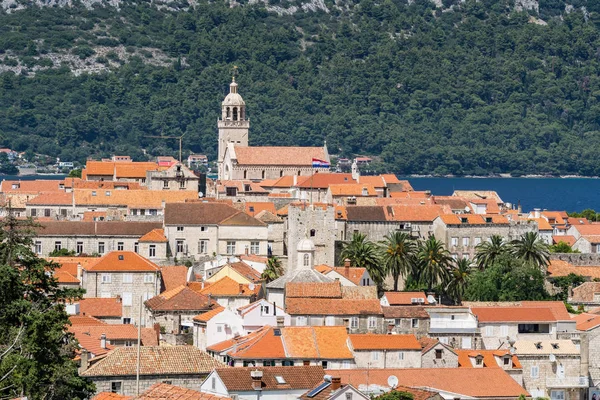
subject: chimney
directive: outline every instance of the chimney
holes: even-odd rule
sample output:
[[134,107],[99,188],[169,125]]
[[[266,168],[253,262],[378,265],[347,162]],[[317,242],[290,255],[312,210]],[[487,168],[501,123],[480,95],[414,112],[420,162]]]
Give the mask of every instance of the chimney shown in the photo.
[[261,391],[262,389],[262,382],[263,372],[259,370],[253,370],[255,371],[251,371],[252,387],[255,391]]
[[518,202],[517,209],[518,214],[521,214],[522,212],[522,207],[520,203],[520,199]]
[[107,349],[106,344],[106,336],[103,332],[101,335],[101,340],[100,344],[101,348],[106,349]]
[[243,284],[240,283],[239,286],[239,294],[242,294],[243,292]]
[[536,218],[536,219],[541,217],[541,209],[539,208],[534,208],[534,218]]
[[341,378],[339,377],[332,377],[331,379],[331,383],[330,390],[332,391],[339,390],[341,386]]
[[116,295],[116,301],[117,303],[121,303],[121,297],[120,295]]
[[276,308],[276,304],[277,303],[273,302],[273,315],[275,316],[277,315]]
[[89,354],[87,350],[86,349],[82,349],[80,357],[80,363],[79,372],[80,374],[87,370],[87,369],[89,365]]
[[350,271],[350,266],[351,262],[350,259],[346,258],[344,261],[344,275],[347,277],[349,277]]
[[77,279],[81,281],[82,277],[82,266],[79,262],[77,265]]
[[[209,292],[207,299],[208,299],[207,302],[207,308],[210,308],[212,303],[212,296]],[[204,282],[203,285],[204,287]]]
[[159,323],[155,323],[153,326],[153,330],[155,331],[156,338],[158,343],[160,343],[160,325]]

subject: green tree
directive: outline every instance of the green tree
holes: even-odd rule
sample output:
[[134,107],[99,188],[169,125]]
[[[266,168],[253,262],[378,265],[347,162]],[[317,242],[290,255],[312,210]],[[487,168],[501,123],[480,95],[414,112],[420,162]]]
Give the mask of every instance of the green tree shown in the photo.
[[82,170],[81,168],[77,168],[72,170],[71,170],[68,175],[68,177],[75,178],[81,178],[82,174]]
[[386,272],[380,258],[380,254],[376,245],[366,239],[366,235],[365,235],[358,232],[354,233],[351,241],[344,243],[340,255],[340,265],[344,265],[344,260],[349,259],[352,267],[356,267],[365,268],[375,283],[377,284],[379,291],[381,291],[383,286],[383,282],[385,278]]
[[511,251],[514,256],[530,264],[539,268],[545,268],[549,264],[550,258],[549,246],[540,238],[537,232],[527,232],[518,239],[511,242]]
[[406,277],[414,267],[416,261],[417,245],[415,241],[407,234],[403,232],[396,231],[385,236],[385,240],[381,244],[382,256],[382,260],[386,273],[392,275],[394,282],[393,290],[398,291],[398,281],[401,276]]
[[85,379],[78,376],[76,364],[73,360],[77,346],[74,338],[66,329],[69,322],[64,305],[66,301],[81,298],[81,291],[69,289],[60,289],[52,274],[57,265],[37,257],[32,251],[31,231],[34,227],[30,221],[15,219],[10,211],[8,216],[1,222],[0,267],[0,391],[3,397],[11,398],[26,396],[30,399],[88,399],[94,391],[94,385]]
[[473,269],[471,262],[467,259],[462,258],[462,259],[457,260],[450,270],[449,275],[448,282],[446,286],[446,294],[457,304],[461,304],[465,292]]
[[559,241],[559,243],[549,246],[549,251],[552,253],[579,253],[579,250],[573,250],[573,248],[567,243],[563,241]]
[[420,282],[426,285],[428,291],[431,291],[434,287],[447,281],[453,260],[441,241],[437,240],[434,236],[430,236],[427,240],[420,242],[417,255],[416,272],[417,276],[415,280]]
[[482,270],[489,266],[493,264],[498,257],[506,253],[509,249],[502,236],[498,235],[491,236],[489,241],[482,242],[476,246],[475,251],[475,262],[478,268]]
[[555,299],[563,301],[567,301],[569,294],[569,290],[576,287],[587,281],[586,280],[585,277],[571,273],[566,276],[555,277],[551,279],[551,282],[554,287],[558,289],[555,295]]
[[76,252],[72,250],[71,251],[65,248],[61,248],[60,250],[56,249],[49,253],[50,258],[51,257],[71,257],[76,256]]
[[267,261],[266,267],[261,275],[261,279],[268,283],[273,281],[283,275],[284,271],[280,260],[275,256],[270,256]]
[[376,397],[374,397],[374,400],[413,400],[414,398],[413,394],[407,392],[396,390],[392,390],[392,391],[382,394]]

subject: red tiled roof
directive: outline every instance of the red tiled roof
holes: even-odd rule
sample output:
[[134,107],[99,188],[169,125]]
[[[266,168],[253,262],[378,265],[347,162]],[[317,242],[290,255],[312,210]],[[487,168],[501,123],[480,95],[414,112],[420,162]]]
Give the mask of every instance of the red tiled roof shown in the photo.
[[103,392],[99,393],[90,400],[131,400],[132,398],[131,396],[127,396],[121,395],[115,393],[107,392]]
[[149,242],[153,243],[158,242],[168,242],[168,239],[165,237],[163,229],[153,229],[153,230],[149,232],[143,236],[139,239],[139,242]]
[[71,315],[73,316],[69,316],[69,320],[72,326],[79,326],[100,325],[106,325],[106,322],[100,320],[91,316],[75,315]]
[[[2,180],[0,183],[0,192],[4,193],[13,192],[29,192],[33,193],[52,192],[57,192],[61,191],[60,186],[61,180],[45,180],[41,179],[39,180],[18,180],[20,181],[12,180]],[[13,189],[13,185],[18,186]]]
[[397,335],[375,334],[352,334],[348,335],[354,350],[421,350],[422,348],[420,344],[414,335]]
[[382,314],[382,312],[379,300],[373,299],[360,300],[348,299],[338,299],[324,298],[317,301],[311,298],[286,298],[286,312],[291,315],[377,315]]
[[230,264],[230,267],[247,279],[252,282],[257,283],[261,281],[261,274],[256,270],[249,265],[242,261],[240,262],[235,262]]
[[[194,346],[140,346],[140,375],[158,375],[162,376],[175,375],[205,375],[215,368],[224,366],[219,361]],[[118,347],[101,360],[94,364],[80,375],[88,377],[111,376],[136,376],[137,349],[133,347]]]
[[287,299],[296,298],[342,298],[341,287],[341,283],[338,281],[324,283],[302,282],[288,282],[285,287],[285,295]]
[[575,236],[569,235],[559,235],[557,236],[552,236],[553,244],[557,244],[561,242],[563,242],[569,245],[569,246],[573,246],[575,244],[576,240]]
[[576,329],[580,331],[586,331],[595,328],[600,325],[600,315],[584,313],[578,315],[573,318],[576,322]]
[[241,284],[226,276],[204,288],[199,290],[199,293],[206,295],[210,294],[210,295],[219,297],[222,296],[227,296],[231,297],[235,296],[242,297],[250,297],[258,294],[261,285],[257,284],[253,284],[254,288],[253,290],[249,288],[249,284]]
[[72,205],[73,199],[72,193],[56,192],[51,192],[49,193],[43,193],[28,201],[27,204],[30,205]]
[[79,313],[83,316],[90,316],[99,318],[104,317],[122,317],[122,302],[120,298],[84,298],[79,301]]
[[132,400],[208,400],[231,400],[231,397],[224,397],[201,392],[190,389],[184,388],[163,383],[157,383],[153,385],[139,396],[133,398]]
[[296,187],[307,189],[327,189],[330,185],[349,184],[356,184],[356,181],[352,179],[352,174],[348,173],[317,173],[307,177],[303,181],[298,183]]
[[425,310],[425,306],[388,306],[390,307],[383,306],[382,309],[385,318],[410,318],[429,319],[429,314]]
[[274,147],[263,146],[259,147],[235,147],[236,160],[239,165],[266,165],[289,166],[305,166],[312,167],[312,159],[314,158],[326,161],[326,155],[323,147]]
[[550,309],[527,307],[486,307],[478,308],[472,307],[471,309],[472,313],[476,315],[480,323],[499,322],[555,322],[557,319]]
[[595,278],[600,278],[600,266],[575,266],[566,261],[558,260],[551,260],[547,268],[547,273],[552,277],[567,276],[572,273],[577,275],[581,275],[592,279]]
[[137,253],[130,251],[113,251],[108,253],[92,265],[85,269],[89,272],[126,272],[130,271],[137,272],[157,272],[161,270],[157,265],[143,257]]
[[413,396],[413,400],[428,400],[435,397],[439,396],[438,392],[429,390],[412,388],[400,385],[395,387],[394,391],[409,393]]
[[163,282],[165,291],[168,291],[182,285],[187,285],[188,268],[184,265],[179,266],[161,266],[161,275]]
[[[250,372],[257,370],[263,372],[262,383],[261,387],[263,391],[285,390],[307,390],[312,388],[318,384],[323,378],[326,372],[322,367],[318,366],[273,367],[257,367],[242,367],[228,368],[224,369],[220,368],[216,369],[217,374],[229,392],[254,391]],[[275,376],[281,376],[286,383],[282,384],[277,382]]]
[[327,274],[331,271],[334,271],[356,285],[360,285],[362,277],[363,277],[366,270],[365,268],[357,267],[350,267],[346,269],[345,267],[330,267],[329,266],[330,270],[321,273]]
[[183,285],[169,291],[166,291],[148,300],[144,303],[147,308],[153,311],[193,311],[208,310],[212,307],[216,306],[216,302],[212,300],[207,296],[199,293]]
[[193,318],[194,321],[202,322],[206,322],[208,321],[225,310],[225,309],[226,308],[218,306],[220,307],[216,307],[211,310],[198,315]]
[[496,360],[496,357],[504,358],[504,356],[509,355],[511,356],[513,369],[521,369],[522,367],[516,355],[510,355],[509,351],[505,349],[493,350],[481,350],[459,349],[454,349],[458,356],[458,365],[462,368],[475,368],[470,358],[478,357],[482,358],[483,367],[488,368],[502,368]]
[[159,344],[159,336],[157,332],[152,328],[141,328],[141,338],[142,346],[158,346]]
[[136,326],[129,324],[107,324],[101,325],[72,326],[68,328],[70,332],[74,333],[77,339],[84,335],[88,336],[99,341],[102,334],[105,334],[108,340],[137,340],[138,334],[138,330]]
[[355,183],[353,184],[332,184],[329,186],[329,190],[332,196],[378,196],[374,186],[370,184],[361,184]]
[[359,389],[368,383],[381,386],[388,387],[387,381],[390,375],[395,375],[404,386],[413,387],[425,387],[431,390],[437,390],[479,398],[516,398],[522,394],[529,396],[526,390],[522,387],[508,374],[500,368],[408,368],[404,369],[362,369],[328,370],[327,372],[333,376],[340,376],[343,383],[348,383]]
[[417,304],[429,304],[426,297],[424,292],[385,292],[384,295],[388,301],[389,305],[392,306],[409,305],[413,304],[412,299],[422,299],[423,302]]
[[274,203],[270,202],[245,202],[245,212],[249,215],[255,217],[259,213],[266,210],[274,214],[276,213],[276,209]]
[[345,326],[316,326],[312,327],[288,327],[282,329],[282,337],[285,344],[285,350],[288,358],[301,358],[308,359],[312,358],[323,359],[350,359],[354,357],[347,344],[348,336]]

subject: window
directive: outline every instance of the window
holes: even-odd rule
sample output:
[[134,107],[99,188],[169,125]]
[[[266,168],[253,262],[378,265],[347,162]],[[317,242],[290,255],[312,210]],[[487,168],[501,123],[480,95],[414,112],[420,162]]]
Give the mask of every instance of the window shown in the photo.
[[131,324],[131,318],[123,318],[122,321],[123,324]]
[[345,359],[342,363],[342,369],[350,369],[351,367],[351,362],[346,360]]
[[178,232],[184,231],[184,227],[182,226],[177,226],[176,229]]
[[285,379],[282,377],[284,376],[276,375],[275,378],[278,384],[285,384],[287,383]]
[[154,216],[158,215],[158,210],[156,209],[149,209],[148,212],[148,214]]
[[201,226],[200,229],[201,232],[203,232],[207,230],[207,227],[203,226]]
[[451,245],[454,246],[458,246],[458,237],[452,237],[451,240]]
[[124,344],[125,347],[133,347],[133,341],[129,340],[126,340]]
[[304,254],[303,257],[303,264],[305,267],[309,267],[310,265],[310,255],[308,254]]
[[217,333],[221,333],[223,329],[223,326],[220,324],[218,324],[217,327]]
[[456,253],[452,253],[451,256],[454,260],[458,260],[458,254]]
[[105,196],[111,196],[111,192],[109,191],[105,191]]
[[211,387],[214,391],[216,388],[216,379],[217,378],[213,377],[211,379]]
[[55,241],[55,245],[54,248],[56,251],[60,251],[62,249],[62,245],[61,241]]
[[125,273],[127,274],[123,274],[123,277],[122,282],[128,284],[133,283],[133,275],[130,273]]
[[105,252],[105,243],[103,242],[99,242],[98,245],[98,253],[100,254],[104,254]]
[[463,337],[462,340],[461,345],[462,349],[471,349],[472,345],[471,337]]
[[226,251],[228,255],[232,255],[235,254],[236,248],[236,242],[234,241],[227,241],[226,247]]
[[379,359],[379,351],[372,351],[371,354],[371,360],[374,361],[378,361]]
[[270,307],[268,305],[265,305],[261,306],[261,315],[270,315]]
[[482,238],[480,237],[476,237],[474,240],[474,244],[475,246],[479,245],[482,241]]
[[502,336],[508,336],[508,327],[507,325],[503,325],[500,327],[501,335]]
[[463,237],[462,239],[462,243],[464,247],[468,247],[470,243],[470,238],[468,237]]
[[31,210],[31,215],[32,217],[36,217],[37,215],[37,209],[33,208]]
[[104,283],[111,283],[112,279],[112,277],[110,273],[105,273],[101,274],[101,282]]
[[231,197],[235,197],[237,194],[237,188],[235,187],[227,187],[226,190],[226,196]]
[[84,251],[84,246],[83,242],[77,242],[76,245],[76,253],[78,254],[82,254]]
[[486,326],[485,333],[486,336],[493,336],[493,326]]
[[136,242],[134,244],[134,252],[137,253],[139,252],[139,244],[140,243]]
[[167,188],[169,187],[169,183],[168,180],[165,179],[163,182],[163,188]]
[[260,252],[260,248],[259,244],[261,244],[257,241],[254,241],[250,242],[250,253],[253,254],[259,254]]
[[122,394],[122,382],[117,382],[113,381],[112,383],[111,381],[111,392],[113,393]]
[[42,253],[42,242],[40,241],[36,241],[35,244],[35,253],[39,255],[43,254]]
[[198,253],[201,254],[206,254],[207,252],[207,241],[205,240],[200,240],[198,246]]
[[414,328],[418,328],[419,326],[419,320],[415,318],[411,319],[411,327]]
[[325,325],[328,326],[334,326],[335,324],[335,317],[333,316],[327,316],[325,319]]
[[144,275],[144,283],[153,283],[154,281],[154,274],[152,273],[147,273],[145,274]]
[[368,318],[368,327],[369,329],[373,329],[376,328],[377,322],[376,317],[372,316],[371,316],[369,317]]
[[263,361],[263,366],[267,367],[271,366],[275,366],[275,361],[273,360],[266,360],[268,361]]
[[92,191],[91,194],[92,196],[96,196],[97,195],[96,191]]
[[565,368],[563,364],[559,364],[557,365],[556,374],[557,378],[562,379],[566,378],[565,377]]
[[149,245],[149,257],[156,257],[156,245]]
[[404,351],[403,353],[402,351],[398,353],[398,358],[400,361],[404,360]]
[[358,329],[359,326],[359,322],[358,317],[351,317],[350,320],[350,328],[353,329]]
[[176,252],[179,253],[184,253],[185,246],[184,244],[184,240],[180,239],[179,239],[177,240],[176,241]]
[[44,216],[46,217],[50,217],[51,215],[51,210],[49,209],[44,209]]
[[118,242],[117,245],[117,251],[123,251],[124,249],[124,243],[122,242]]
[[282,366],[294,366],[294,361],[290,360],[283,360],[282,362]]
[[316,231],[315,229],[311,229],[310,232],[310,237],[315,237],[316,235]]
[[505,366],[511,365],[510,364],[510,360],[511,361],[510,357],[504,357],[503,362]]
[[435,352],[435,358],[438,359],[442,359],[443,353],[443,349],[436,349]]
[[447,346],[449,339],[448,341],[448,337],[440,337],[439,339],[440,343],[446,344]]
[[564,400],[565,398],[565,391],[563,390],[552,390],[551,393],[551,400]]
[[296,319],[296,326],[306,326],[307,322],[307,318],[304,316],[297,316]]
[[483,365],[482,364],[483,358],[481,357],[476,357],[475,360],[475,364],[479,366]]
[[533,378],[538,378],[539,376],[539,366],[532,366],[530,371],[532,379]]
[[321,362],[322,366],[323,369],[327,369],[328,367],[328,361],[323,361]]

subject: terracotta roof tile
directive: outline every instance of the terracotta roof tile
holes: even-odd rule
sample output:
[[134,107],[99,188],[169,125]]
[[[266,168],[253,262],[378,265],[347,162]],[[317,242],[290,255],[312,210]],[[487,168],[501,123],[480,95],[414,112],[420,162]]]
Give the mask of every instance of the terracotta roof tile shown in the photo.
[[341,377],[343,383],[348,383],[362,391],[367,383],[385,387],[388,387],[387,380],[390,375],[395,375],[404,386],[413,387],[426,387],[431,390],[437,390],[479,398],[484,398],[488,397],[497,398],[503,397],[508,398],[515,398],[522,394],[529,395],[511,376],[501,369],[491,368],[470,369],[464,368],[408,368],[404,369],[362,369],[328,370],[329,374]]
[[474,190],[455,190],[453,194],[455,196],[462,197],[471,200],[490,199],[494,199],[498,204],[502,204],[503,202],[496,191]]
[[[188,375],[207,374],[213,369],[224,365],[213,357],[193,346],[141,346],[140,351],[140,375],[158,375],[162,376],[184,374]],[[136,376],[136,355],[137,349],[133,347],[119,347],[114,350],[103,359],[94,364],[80,375],[89,377],[104,376]]]
[[138,272],[159,272],[160,268],[152,262],[146,259],[137,253],[130,251],[112,251],[100,258],[96,263],[86,268],[87,272],[125,272],[129,271]]
[[561,235],[555,236],[557,235],[553,236],[552,235],[553,244],[557,244],[561,242],[563,242],[569,245],[569,246],[573,246],[575,244],[576,240],[575,236],[569,235]]
[[424,292],[385,292],[384,294],[390,306],[412,305],[418,303],[413,303],[413,299],[423,300],[417,304],[429,304],[426,296]]
[[551,260],[549,266],[548,264],[547,273],[552,277],[568,276],[571,272],[577,275],[581,275],[592,279],[596,278],[600,278],[600,266],[575,266],[566,261],[558,260]]
[[345,299],[361,300],[364,299],[379,299],[378,294],[376,286],[357,286],[353,287],[349,286],[342,286],[342,298]]
[[75,203],[82,206],[116,206],[133,208],[158,209],[163,209],[163,203],[175,203],[184,202],[190,200],[196,200],[198,196],[197,192],[189,190],[183,191],[175,191],[163,190],[159,191],[143,190],[106,190],[102,189],[98,190],[78,189],[74,189]]
[[296,187],[307,189],[326,189],[332,185],[352,184],[356,184],[356,181],[352,179],[352,174],[348,173],[317,173],[307,177],[296,185]]
[[241,284],[228,277],[224,277],[201,290],[198,292],[205,295],[220,296],[229,296],[250,297],[258,294],[261,285],[254,284],[254,289],[250,289],[249,284]]
[[512,369],[521,369],[522,367],[518,359],[517,355],[510,355],[509,351],[505,349],[501,350],[486,350],[454,349],[458,356],[458,366],[462,368],[474,368],[474,366],[470,359],[477,357],[482,357],[482,364],[484,368],[503,368],[503,366],[499,365],[495,357],[500,357],[501,361],[506,355],[511,356],[512,362]]
[[263,146],[259,147],[235,147],[236,160],[239,165],[266,165],[289,166],[304,166],[312,167],[312,159],[314,158],[326,161],[327,158],[323,147],[272,147]]
[[331,269],[344,277],[356,285],[360,285],[362,277],[363,277],[366,270],[365,268],[357,267],[350,267],[346,269],[345,267],[334,267]]
[[539,340],[518,340],[514,345],[517,354],[521,355],[522,358],[525,355],[547,355],[551,354],[560,355],[580,355],[581,353],[577,346],[570,340]]
[[184,388],[163,383],[156,383],[147,390],[143,392],[140,396],[134,397],[132,400],[194,400],[231,400],[231,397],[224,397],[201,392],[190,389]]
[[382,314],[381,307],[379,301],[374,299],[367,300],[337,299],[324,298],[317,301],[310,298],[288,298],[286,301],[286,312],[291,315],[378,315]]
[[48,193],[42,193],[27,202],[27,205],[65,205],[67,206],[72,205],[73,197],[71,193],[57,192],[52,192]]
[[222,203],[215,203],[211,202],[203,203],[191,202],[187,203],[166,204],[165,211],[165,216],[164,220],[166,225],[218,225],[223,221],[237,214],[243,213],[228,204]]
[[73,316],[69,316],[69,320],[72,326],[78,326],[99,325],[106,325],[106,322],[100,320],[94,317],[90,316],[76,315],[71,315]]
[[383,206],[347,206],[346,209],[347,221],[365,222],[382,222],[387,221],[387,215]]
[[350,334],[348,336],[354,350],[420,350],[423,348],[414,335],[397,335],[375,334]]
[[600,326],[600,315],[587,313],[583,313],[578,315],[573,318],[576,322],[576,329],[580,331],[585,331],[593,329]]
[[374,186],[370,184],[356,184],[333,184],[329,185],[329,190],[332,196],[369,196],[373,197],[378,196]]
[[158,222],[147,222],[115,221],[87,222],[80,221],[45,221],[40,223],[40,227],[35,229],[37,236],[126,236],[141,237],[153,229],[162,227],[162,223]]
[[47,180],[41,179],[39,180],[2,180],[0,183],[0,192],[4,193],[25,192],[35,193],[48,192],[58,192],[63,190],[60,187],[61,180]]
[[385,318],[412,318],[429,319],[429,314],[425,310],[425,306],[392,306],[388,307],[384,306],[383,305],[382,310]]
[[245,212],[249,215],[254,217],[258,214],[263,211],[267,211],[273,214],[277,212],[274,203],[270,202],[245,202]]
[[165,237],[163,229],[153,229],[153,230],[149,232],[143,236],[139,239],[139,242],[149,242],[154,243],[158,242],[161,243],[168,242],[168,239]]
[[103,392],[99,393],[90,400],[131,400],[132,398],[131,396],[127,396],[121,395],[115,393],[107,392]]
[[548,231],[548,230],[552,231],[554,229],[553,228],[548,222],[545,218],[528,218],[528,220],[537,222],[538,224],[538,228],[540,231],[544,230]]
[[438,205],[423,205],[415,206],[395,205],[387,206],[387,214],[389,215],[388,219],[392,221],[405,222],[426,222],[433,221],[435,218],[444,213],[444,209]]
[[396,391],[409,393],[413,396],[413,400],[428,400],[435,397],[439,396],[439,392],[429,390],[412,388],[400,385],[393,390]]
[[251,282],[258,283],[261,281],[261,274],[256,270],[249,265],[242,261],[238,262],[230,263],[230,267],[244,277],[251,281]]
[[158,346],[159,344],[159,334],[152,328],[141,328],[141,338],[142,346]]
[[439,340],[425,336],[418,339],[418,340],[421,346],[423,354],[427,352],[440,343]]
[[79,311],[81,316],[90,316],[98,318],[107,317],[122,317],[122,303],[120,298],[84,298],[79,301]]
[[266,326],[244,337],[236,338],[223,342],[215,344],[206,350],[221,351],[232,348],[226,353],[232,357],[243,359],[282,359],[287,357],[282,341],[281,336],[275,336],[274,331],[276,328]]
[[136,326],[129,324],[106,324],[104,325],[100,325],[72,326],[67,329],[71,332],[74,333],[75,337],[79,338],[84,335],[88,336],[99,341],[102,334],[105,334],[108,340],[137,340],[138,334],[138,330]]
[[[286,390],[307,390],[317,385],[323,378],[326,372],[319,366],[273,367],[262,367],[240,367],[223,369],[219,367],[216,371],[222,381],[229,392],[254,391],[250,371],[258,370],[263,372],[262,383],[262,387],[263,391]],[[276,380],[275,376],[281,376],[286,383],[281,385]]]
[[169,291],[166,291],[144,302],[145,306],[152,311],[191,311],[200,312],[203,310],[208,310],[216,306],[216,302],[212,300],[207,296],[199,293],[183,285]]
[[493,214],[444,214],[439,216],[446,225],[476,225],[497,224],[509,224],[508,220],[505,216]]
[[287,283],[285,287],[285,295],[287,299],[296,298],[342,298],[341,289],[341,284],[338,280],[333,282],[324,283],[302,282],[297,283],[293,282]]
[[164,290],[168,291],[182,285],[186,285],[189,268],[184,265],[180,265],[176,266],[161,266],[161,275],[164,286]]
[[499,322],[553,322],[557,320],[555,316],[550,309],[521,307],[488,307],[476,308],[472,307],[471,309],[472,313],[476,315],[480,323]]
[[223,307],[216,307],[211,310],[198,315],[193,318],[194,321],[202,322],[206,322],[208,321],[226,309]]

